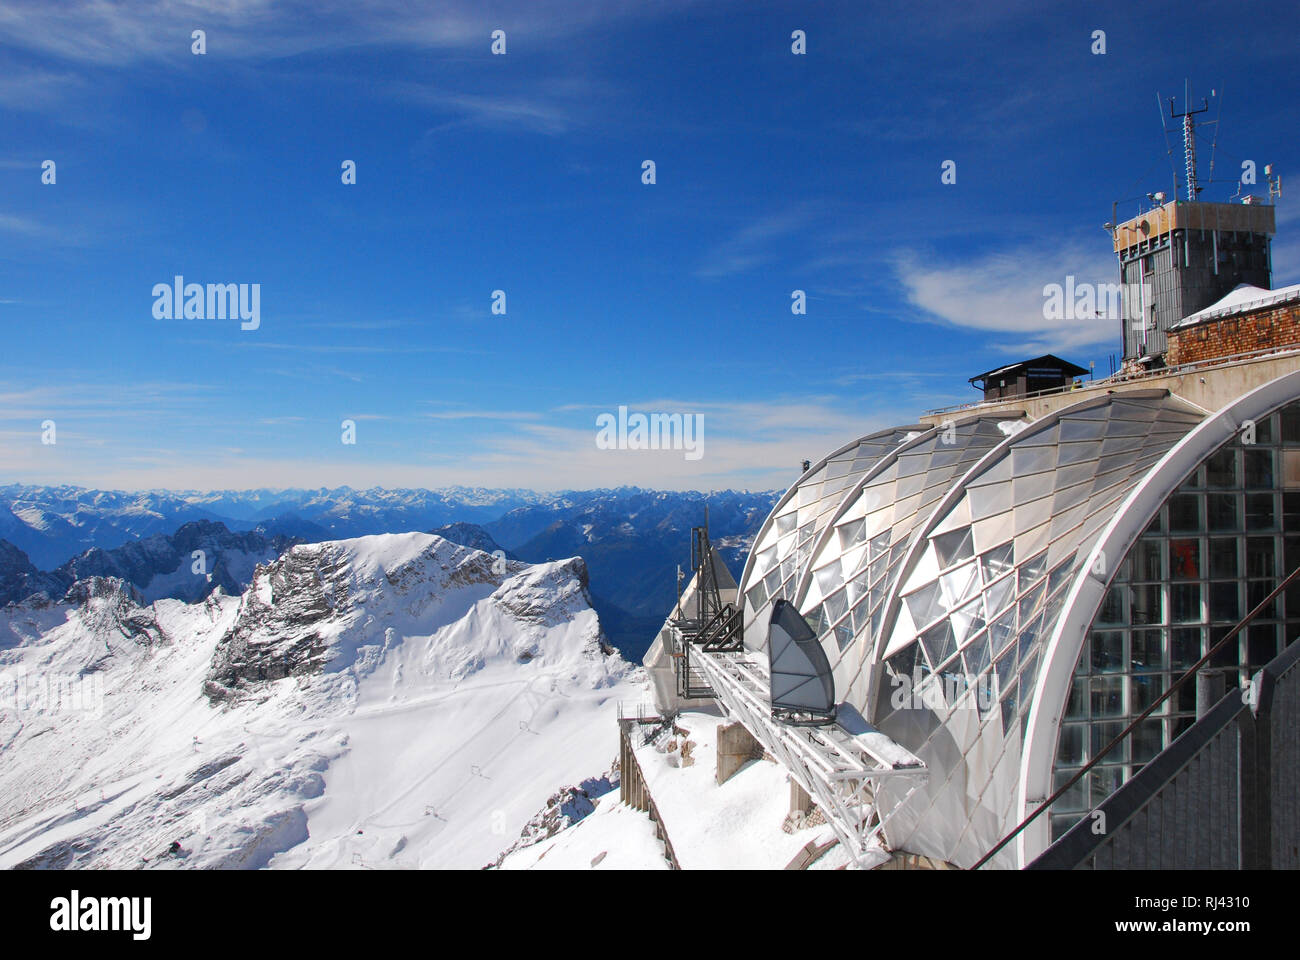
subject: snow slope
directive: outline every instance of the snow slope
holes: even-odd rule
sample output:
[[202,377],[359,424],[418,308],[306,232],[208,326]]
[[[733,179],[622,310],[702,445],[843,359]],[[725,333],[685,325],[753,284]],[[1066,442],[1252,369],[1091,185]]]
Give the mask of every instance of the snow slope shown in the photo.
[[501,862],[500,870],[667,870],[670,866],[665,856],[663,843],[657,839],[654,824],[644,813],[620,802],[615,792],[599,799],[595,810],[586,817],[550,838],[512,853]]
[[[493,860],[561,782],[578,782],[606,768],[617,750],[615,702],[642,696],[643,676],[606,647],[586,590],[586,568],[578,558],[533,566],[507,562],[427,534],[400,534],[298,546],[257,570],[242,597],[218,592],[197,605],[165,600],[149,605],[128,585],[107,577],[78,582],[60,604],[17,604],[0,611],[0,866],[168,867],[478,867]],[[39,698],[58,680],[101,683],[102,704],[87,710]]]

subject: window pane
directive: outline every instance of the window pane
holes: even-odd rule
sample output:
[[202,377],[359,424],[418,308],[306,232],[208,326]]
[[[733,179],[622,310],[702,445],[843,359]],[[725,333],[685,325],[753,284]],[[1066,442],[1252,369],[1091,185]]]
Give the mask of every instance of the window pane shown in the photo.
[[1087,681],[1080,679],[1076,679],[1072,681],[1070,693],[1065,715],[1066,719],[1075,719],[1086,718],[1087,698]]
[[1246,508],[1246,529],[1253,531],[1272,530],[1277,528],[1276,498],[1272,493],[1265,494],[1247,494],[1245,498]]
[[1123,633],[1119,631],[1094,631],[1091,639],[1092,659],[1091,664],[1093,673],[1100,674],[1117,672],[1123,669]]
[[1206,462],[1206,474],[1207,486],[1211,488],[1231,488],[1237,486],[1236,467],[1236,447],[1229,446],[1212,455]]
[[1142,721],[1131,735],[1133,739],[1132,748],[1134,762],[1145,762],[1151,760],[1162,748],[1163,720],[1153,718]]
[[1164,691],[1164,677],[1160,674],[1133,676],[1130,680],[1130,712],[1135,715],[1139,714],[1152,704]]
[[1115,586],[1108,589],[1106,593],[1096,618],[1096,622],[1100,624],[1124,624],[1122,597],[1124,588]]
[[1226,578],[1238,576],[1238,538],[1212,538],[1209,542],[1209,576]]
[[[1115,766],[1102,766],[1094,769],[1088,776],[1090,783],[1091,806],[1094,808],[1122,786],[1123,768]],[[1120,754],[1117,748],[1116,755]]]
[[1266,664],[1279,653],[1278,632],[1278,626],[1271,624],[1253,625],[1248,628],[1248,662],[1253,667],[1260,667]]
[[1169,507],[1169,523],[1171,532],[1196,532],[1201,529],[1199,500],[1199,496],[1194,494],[1176,494],[1170,498]]
[[1171,657],[1171,669],[1181,672],[1193,665],[1203,654],[1202,643],[1202,631],[1198,628],[1192,629],[1182,628],[1172,630]]
[[1170,540],[1170,566],[1172,579],[1198,579],[1200,575],[1200,540],[1191,538]]
[[1271,537],[1249,537],[1246,542],[1246,562],[1247,576],[1254,577],[1270,577],[1275,576],[1275,540]]
[[1088,724],[1065,724],[1062,728],[1057,760],[1060,764],[1079,765],[1084,762],[1084,748],[1086,731],[1088,730]]
[[1118,677],[1094,678],[1091,682],[1090,710],[1093,718],[1104,717],[1118,717],[1123,715],[1123,699],[1122,695],[1123,679]]
[[1164,654],[1163,631],[1156,629],[1154,630],[1133,630],[1131,636],[1130,670],[1136,673],[1144,673],[1164,669]]
[[1281,439],[1284,445],[1292,446],[1300,444],[1300,407],[1295,404],[1291,404],[1279,411]]
[[[1123,731],[1125,724],[1121,722],[1095,723],[1091,731],[1091,750],[1093,758],[1101,755],[1104,748],[1117,736]],[[1126,759],[1128,752],[1128,737],[1104,754],[1103,763],[1112,763]],[[1117,789],[1120,784],[1116,780],[1113,788]],[[1106,770],[1108,768],[1100,767],[1096,771]]]
[[1209,494],[1206,498],[1207,505],[1208,527],[1211,531],[1234,531],[1239,529],[1238,498],[1236,494]]
[[1201,588],[1199,583],[1173,584],[1170,588],[1171,610],[1171,622],[1179,623],[1196,622],[1202,620],[1201,605]]
[[1270,489],[1274,487],[1273,470],[1273,451],[1266,449],[1247,449],[1243,451],[1244,473],[1244,484],[1247,488]]
[[1145,539],[1138,542],[1134,552],[1132,574],[1134,580],[1143,581],[1154,581],[1162,578],[1162,541],[1157,539]]
[[1226,582],[1215,582],[1210,585],[1210,605],[1209,616],[1212,621],[1227,621],[1235,623],[1241,619],[1238,582],[1234,580]]
[[[1247,611],[1252,611],[1262,603],[1275,588],[1277,584],[1274,580],[1247,581]],[[1276,619],[1278,615],[1278,607],[1276,598],[1271,602],[1257,616],[1266,619]]]
[[1256,422],[1256,431],[1255,442],[1258,444],[1270,444],[1276,442],[1277,433],[1275,428],[1276,416],[1269,416]]
[[1130,586],[1131,606],[1130,622],[1135,625],[1157,624],[1162,622],[1161,597],[1161,588],[1159,584]]

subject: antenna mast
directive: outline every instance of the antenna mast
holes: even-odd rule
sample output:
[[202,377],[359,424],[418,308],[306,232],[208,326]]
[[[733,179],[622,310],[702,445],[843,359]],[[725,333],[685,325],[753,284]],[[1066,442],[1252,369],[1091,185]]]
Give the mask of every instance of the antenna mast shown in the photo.
[[1202,97],[1202,107],[1195,110],[1188,109],[1190,105],[1190,100],[1187,82],[1185,81],[1184,111],[1176,113],[1174,108],[1175,98],[1169,98],[1170,117],[1174,119],[1182,119],[1185,157],[1187,197],[1188,201],[1194,201],[1201,188],[1197,185],[1194,116],[1208,111],[1208,101]]

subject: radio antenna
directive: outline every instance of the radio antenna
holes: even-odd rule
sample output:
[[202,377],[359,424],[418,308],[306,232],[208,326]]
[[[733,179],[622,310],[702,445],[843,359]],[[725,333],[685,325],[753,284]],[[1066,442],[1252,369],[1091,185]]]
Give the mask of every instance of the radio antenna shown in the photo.
[[1175,98],[1170,97],[1170,118],[1181,119],[1183,123],[1184,154],[1186,173],[1187,199],[1194,202],[1201,188],[1197,185],[1195,141],[1195,125],[1194,116],[1208,111],[1208,101],[1202,97],[1202,107],[1194,110],[1190,109],[1190,95],[1187,81],[1185,81],[1184,111],[1175,113],[1174,106]]

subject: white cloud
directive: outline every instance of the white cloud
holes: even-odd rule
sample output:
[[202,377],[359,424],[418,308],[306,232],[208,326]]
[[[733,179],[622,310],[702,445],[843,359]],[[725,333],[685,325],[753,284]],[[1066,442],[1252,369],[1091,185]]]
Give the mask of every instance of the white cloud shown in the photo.
[[13,64],[0,74],[0,105],[17,110],[40,111],[48,110],[71,93],[84,90],[86,82],[75,74]]
[[1300,206],[1293,203],[1287,204],[1279,203],[1276,208],[1277,233],[1272,249],[1273,287],[1286,286],[1300,281]]
[[1044,287],[1050,284],[1065,286],[1068,276],[1073,276],[1076,289],[1081,283],[1108,284],[1118,283],[1118,270],[1113,259],[1096,249],[1104,244],[1064,244],[1051,248],[1030,248],[992,253],[956,265],[936,264],[912,252],[895,260],[894,269],[910,303],[925,312],[921,319],[990,334],[991,345],[1015,352],[1028,353],[1060,352],[1117,340],[1120,320],[1103,318],[1044,320]]

